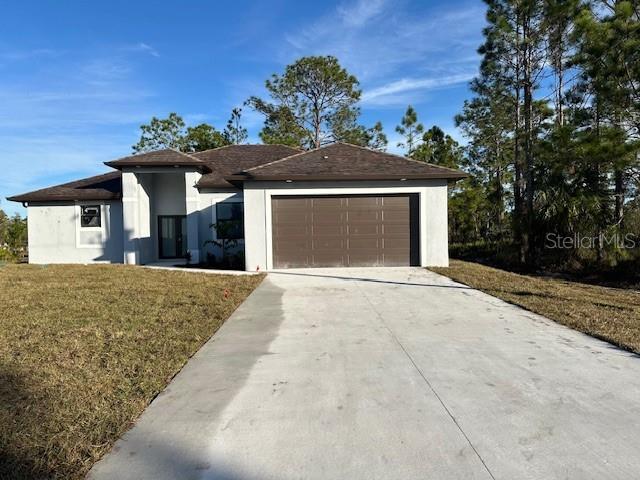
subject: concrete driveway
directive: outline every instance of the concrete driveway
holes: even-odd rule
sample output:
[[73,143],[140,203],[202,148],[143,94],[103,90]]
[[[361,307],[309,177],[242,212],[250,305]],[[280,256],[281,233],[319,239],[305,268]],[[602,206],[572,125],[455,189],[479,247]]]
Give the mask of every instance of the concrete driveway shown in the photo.
[[271,274],[191,361],[90,474],[92,479],[516,479],[624,479],[637,477],[640,470],[640,358],[423,269],[294,270]]

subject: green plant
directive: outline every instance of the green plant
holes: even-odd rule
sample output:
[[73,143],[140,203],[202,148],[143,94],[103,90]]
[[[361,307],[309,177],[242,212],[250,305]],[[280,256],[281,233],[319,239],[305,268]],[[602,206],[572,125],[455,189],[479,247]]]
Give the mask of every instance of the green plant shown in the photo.
[[229,254],[228,255],[229,250],[238,246],[238,239],[233,237],[232,233],[236,230],[240,224],[240,221],[234,220],[226,220],[223,222],[212,223],[210,226],[216,233],[217,238],[205,241],[204,245],[212,244],[220,248],[221,252],[221,262],[229,265],[233,262]]

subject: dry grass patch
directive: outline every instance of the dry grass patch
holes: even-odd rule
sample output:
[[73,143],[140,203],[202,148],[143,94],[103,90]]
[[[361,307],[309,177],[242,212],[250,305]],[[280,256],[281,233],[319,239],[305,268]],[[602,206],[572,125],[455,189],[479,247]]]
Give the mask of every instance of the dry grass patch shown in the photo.
[[640,293],[635,290],[610,288],[545,277],[523,275],[488,267],[480,264],[453,260],[448,268],[430,268],[435,272],[448,276],[454,280],[547,317],[569,327],[602,339],[636,353],[640,353]]
[[47,266],[7,265],[0,268],[0,478],[81,478],[95,461],[105,452],[200,347],[260,282],[263,276],[227,276],[155,270],[121,266]]

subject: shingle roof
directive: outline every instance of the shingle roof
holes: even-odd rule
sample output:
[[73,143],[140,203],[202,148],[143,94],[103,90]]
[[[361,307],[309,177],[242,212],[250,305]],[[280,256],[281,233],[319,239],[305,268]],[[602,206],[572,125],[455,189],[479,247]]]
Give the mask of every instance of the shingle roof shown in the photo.
[[228,177],[230,181],[247,180],[272,180],[287,179],[310,180],[355,180],[376,179],[380,180],[409,179],[456,179],[466,177],[465,172],[410,159],[400,156],[345,143],[338,142],[319,149],[299,153],[245,170],[239,174]]
[[205,162],[193,155],[170,149],[161,150],[133,155],[121,158],[113,161],[105,162],[105,164],[113,168],[120,169],[124,167],[156,167],[179,166],[193,166],[198,168],[205,172],[209,172],[210,170]]
[[[130,166],[152,167],[157,166],[198,166],[204,173],[198,185],[199,187],[222,188],[236,188],[223,178],[228,175],[299,152],[297,149],[281,145],[234,145],[191,154],[186,154],[169,149],[130,156],[104,163],[117,169]],[[81,200],[107,200],[121,198],[122,186],[120,170],[105,174],[10,197],[9,201],[26,202],[68,201]]]
[[207,163],[211,172],[202,176],[197,186],[203,188],[236,188],[225,180],[226,177],[256,166],[286,157],[296,153],[300,153],[299,149],[283,145],[232,145],[191,154],[191,155]]
[[83,179],[23,194],[8,197],[8,200],[19,202],[34,202],[88,200],[112,200],[121,198],[122,187],[121,180],[121,172],[117,171]]
[[[197,186],[201,188],[236,188],[230,181],[236,183],[246,180],[280,180],[285,179],[308,180],[379,180],[422,179],[458,179],[468,175],[460,171],[413,160],[403,157],[343,143],[336,143],[317,150],[302,152],[294,148],[282,145],[234,145],[192,154],[185,154],[172,150],[164,150],[126,157],[106,164],[115,168],[126,166],[156,166],[181,165],[198,166],[204,173]],[[11,197],[7,200],[22,202],[72,201],[77,200],[111,200],[121,198],[122,186],[120,170]]]

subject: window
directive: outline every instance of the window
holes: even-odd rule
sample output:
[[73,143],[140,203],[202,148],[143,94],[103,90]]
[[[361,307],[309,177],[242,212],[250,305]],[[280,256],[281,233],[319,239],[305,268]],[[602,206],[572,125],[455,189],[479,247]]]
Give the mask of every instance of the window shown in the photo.
[[216,230],[217,238],[224,239],[240,239],[244,238],[243,211],[243,204],[236,202],[223,202],[216,204]]
[[81,205],[81,227],[101,227],[101,209],[100,205]]

